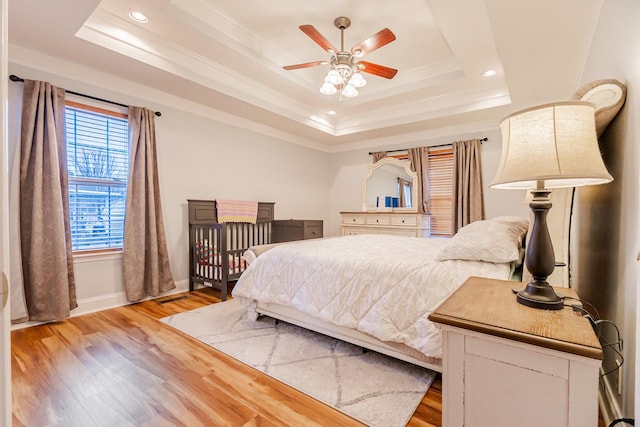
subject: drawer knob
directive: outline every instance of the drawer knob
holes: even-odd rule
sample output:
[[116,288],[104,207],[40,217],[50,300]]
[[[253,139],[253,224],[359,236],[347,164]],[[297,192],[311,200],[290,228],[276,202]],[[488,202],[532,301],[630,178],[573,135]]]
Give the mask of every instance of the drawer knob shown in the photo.
[[353,217],[352,222],[355,222],[357,220],[354,218]]
[[405,223],[405,220],[402,220],[402,223]]
[[376,219],[376,223],[380,222],[378,221],[380,220]]

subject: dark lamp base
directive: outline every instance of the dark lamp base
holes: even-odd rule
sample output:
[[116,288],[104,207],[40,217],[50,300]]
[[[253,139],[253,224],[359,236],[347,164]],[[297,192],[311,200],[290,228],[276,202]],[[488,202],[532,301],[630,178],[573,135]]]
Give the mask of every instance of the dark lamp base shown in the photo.
[[517,302],[526,306],[539,309],[558,310],[562,309],[564,305],[563,299],[557,295],[551,286],[547,284],[543,285],[533,283],[529,283],[525,288],[517,293]]

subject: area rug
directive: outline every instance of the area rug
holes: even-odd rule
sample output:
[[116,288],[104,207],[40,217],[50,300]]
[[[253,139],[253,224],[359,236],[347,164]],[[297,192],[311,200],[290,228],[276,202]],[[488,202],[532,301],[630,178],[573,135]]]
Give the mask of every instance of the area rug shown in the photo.
[[262,315],[257,321],[248,320],[245,309],[238,300],[233,299],[161,319],[161,320],[212,347],[370,426],[393,427],[406,425],[437,375],[432,371],[371,351],[366,352],[360,347],[280,321]]

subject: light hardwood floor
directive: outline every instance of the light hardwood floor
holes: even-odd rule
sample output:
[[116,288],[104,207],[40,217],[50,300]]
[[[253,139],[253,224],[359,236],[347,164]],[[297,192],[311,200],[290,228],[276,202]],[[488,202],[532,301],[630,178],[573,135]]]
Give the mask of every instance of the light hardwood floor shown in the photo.
[[[72,318],[66,321],[12,331],[13,426],[41,427],[50,426],[154,426],[314,426],[361,426],[358,422],[255,370],[250,368],[158,321],[160,318],[220,301],[217,291],[205,289]],[[439,376],[407,425],[417,427],[441,426],[441,381]]]

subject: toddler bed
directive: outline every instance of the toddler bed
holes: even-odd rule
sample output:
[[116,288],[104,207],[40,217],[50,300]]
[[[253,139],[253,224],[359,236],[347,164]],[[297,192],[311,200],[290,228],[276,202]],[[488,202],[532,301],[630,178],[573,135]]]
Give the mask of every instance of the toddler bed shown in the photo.
[[247,264],[242,257],[243,253],[251,246],[271,243],[271,223],[274,217],[274,203],[258,202],[255,223],[249,222],[219,222],[218,203],[214,200],[188,200],[189,224],[189,291],[194,290],[198,284],[210,286],[220,289],[223,302],[227,298],[228,284],[237,280],[246,268]]
[[263,314],[347,341],[431,369],[441,371],[441,333],[427,316],[469,277],[476,276],[504,279],[517,279],[524,253],[523,243],[528,227],[527,219],[512,217],[499,217],[491,220],[479,221],[462,228],[452,239],[429,239],[382,235],[360,235],[311,240],[251,249],[257,255],[234,287],[233,297],[245,301],[252,319]]

